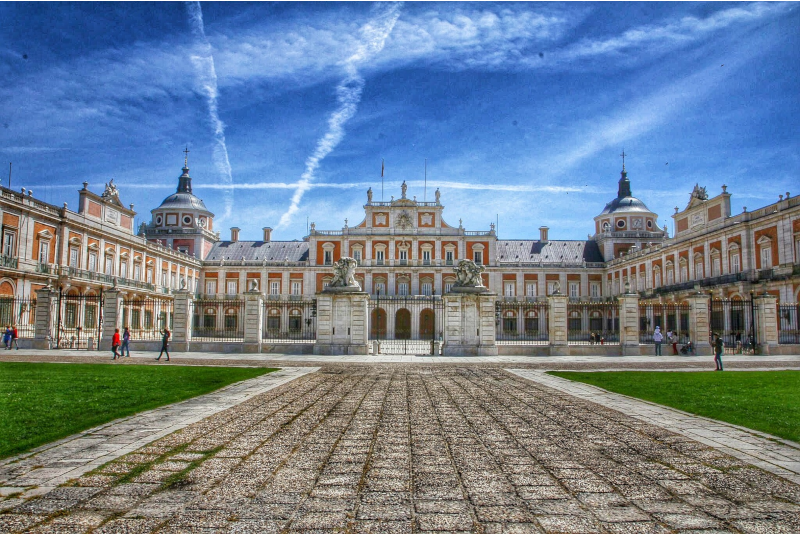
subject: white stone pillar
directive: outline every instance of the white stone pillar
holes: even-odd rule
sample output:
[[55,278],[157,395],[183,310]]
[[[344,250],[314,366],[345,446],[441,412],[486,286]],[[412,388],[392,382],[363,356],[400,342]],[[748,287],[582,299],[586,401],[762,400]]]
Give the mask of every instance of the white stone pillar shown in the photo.
[[443,355],[457,355],[472,356],[497,355],[497,351],[495,331],[495,304],[497,297],[496,293],[486,292],[474,293],[452,292],[444,295],[444,340]]
[[620,347],[623,356],[628,355],[640,355],[639,340],[639,308],[638,304],[639,300],[638,294],[634,293],[621,294],[618,299],[619,307],[620,335]]
[[259,353],[261,349],[263,322],[263,297],[258,289],[245,291],[244,296],[245,303],[244,312],[244,340],[243,351],[246,353]]
[[369,295],[363,291],[351,292],[343,292],[325,291],[317,294],[317,339],[314,349],[314,354],[323,355],[368,355],[368,307]]
[[712,348],[710,342],[710,315],[709,310],[710,296],[702,293],[696,293],[688,297],[690,306],[689,329],[690,340],[694,344],[697,355],[712,355]]
[[768,294],[763,294],[754,297],[755,318],[757,327],[756,340],[760,354],[767,355],[776,350],[778,345],[778,329],[777,300],[775,296]]
[[111,341],[116,329],[119,328],[121,334],[121,313],[123,297],[119,290],[114,288],[103,293],[102,314],[103,323],[102,324],[102,339],[105,346],[98,345],[98,349],[103,350],[107,348],[110,350],[111,345]]
[[552,355],[569,355],[568,334],[568,297],[562,294],[555,294],[548,296],[549,310],[549,326],[548,330],[550,353]]
[[184,352],[189,351],[190,346],[192,323],[192,294],[188,291],[184,289],[179,289],[175,294],[173,305],[173,328],[170,348],[178,352]]
[[48,287],[36,291],[35,329],[33,345],[34,349],[50,349],[55,334],[54,327],[57,300],[57,293]]

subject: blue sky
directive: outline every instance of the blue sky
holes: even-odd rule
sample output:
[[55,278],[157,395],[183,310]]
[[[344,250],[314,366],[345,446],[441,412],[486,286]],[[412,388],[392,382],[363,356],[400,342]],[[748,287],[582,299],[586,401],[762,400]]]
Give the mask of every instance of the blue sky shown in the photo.
[[368,186],[381,196],[381,159],[385,160],[385,199],[399,195],[402,180],[409,182],[408,194],[422,200],[426,158],[429,201],[438,186],[447,222],[485,230],[498,214],[500,238],[536,238],[540,225],[549,225],[552,239],[581,239],[593,231],[592,219],[616,193],[623,147],[634,193],[666,222],[676,206],[684,208],[696,182],[715,195],[726,183],[735,213],[769,204],[787,191],[799,194],[800,5],[788,3],[201,3],[4,3],[0,5],[0,159],[4,186],[9,162],[13,162],[12,188],[30,187],[38,198],[75,208],[82,181],[98,192],[113,177],[125,203],[134,203],[141,222],[176,186],[187,144],[195,192],[216,215],[216,227],[227,239],[229,226],[241,227],[241,239],[260,239],[262,226],[275,227],[274,239],[298,239],[305,235],[307,218],[324,230],[360,223]]

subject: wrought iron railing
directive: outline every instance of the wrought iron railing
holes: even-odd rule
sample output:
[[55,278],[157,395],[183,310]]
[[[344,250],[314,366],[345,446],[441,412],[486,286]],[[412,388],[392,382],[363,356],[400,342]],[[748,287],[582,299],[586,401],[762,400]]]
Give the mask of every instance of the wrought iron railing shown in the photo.
[[800,304],[780,304],[777,306],[778,340],[779,344],[800,344]]
[[192,301],[192,331],[191,340],[196,341],[220,341],[227,342],[244,341],[244,300],[238,299],[230,300],[200,299]]
[[690,308],[689,304],[669,303],[651,303],[639,302],[639,344],[654,344],[653,336],[656,326],[660,327],[660,331],[663,337],[662,344],[670,344],[667,334],[669,333],[675,337],[675,343],[683,344],[689,341],[689,320]]
[[313,342],[316,338],[316,318],[317,314],[316,299],[297,301],[264,301],[263,308],[262,341],[269,343],[282,343]]
[[495,305],[496,341],[498,345],[545,345],[549,343],[549,306],[547,302],[538,302],[521,299],[517,300],[512,297],[506,297],[501,301],[497,301]]
[[567,306],[567,336],[568,344],[575,345],[614,345],[619,344],[619,302],[582,302],[576,303],[570,302]]

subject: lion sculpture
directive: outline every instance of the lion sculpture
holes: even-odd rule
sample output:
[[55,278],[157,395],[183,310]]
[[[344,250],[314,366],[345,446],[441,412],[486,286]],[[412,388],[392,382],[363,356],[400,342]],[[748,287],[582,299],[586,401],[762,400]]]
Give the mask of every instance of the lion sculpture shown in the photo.
[[454,269],[457,280],[453,287],[484,287],[481,274],[485,271],[485,267],[470,260],[461,260]]
[[359,262],[353,258],[349,257],[345,257],[338,260],[334,266],[334,277],[328,287],[335,288],[339,287],[344,288],[355,288],[362,289],[355,277],[355,269]]

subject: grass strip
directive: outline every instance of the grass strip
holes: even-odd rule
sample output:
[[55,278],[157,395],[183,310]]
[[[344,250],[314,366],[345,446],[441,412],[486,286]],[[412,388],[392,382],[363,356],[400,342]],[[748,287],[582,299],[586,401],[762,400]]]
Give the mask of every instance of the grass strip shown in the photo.
[[580,372],[552,371],[552,375],[597,386],[604,389],[679,409],[691,413],[761,431],[800,443],[800,371],[679,372],[614,371],[610,372]]
[[34,363],[0,362],[0,458],[22,453],[38,446],[113,420],[211,392],[236,382],[256,377],[277,370],[268,368],[236,368],[220,367]]

